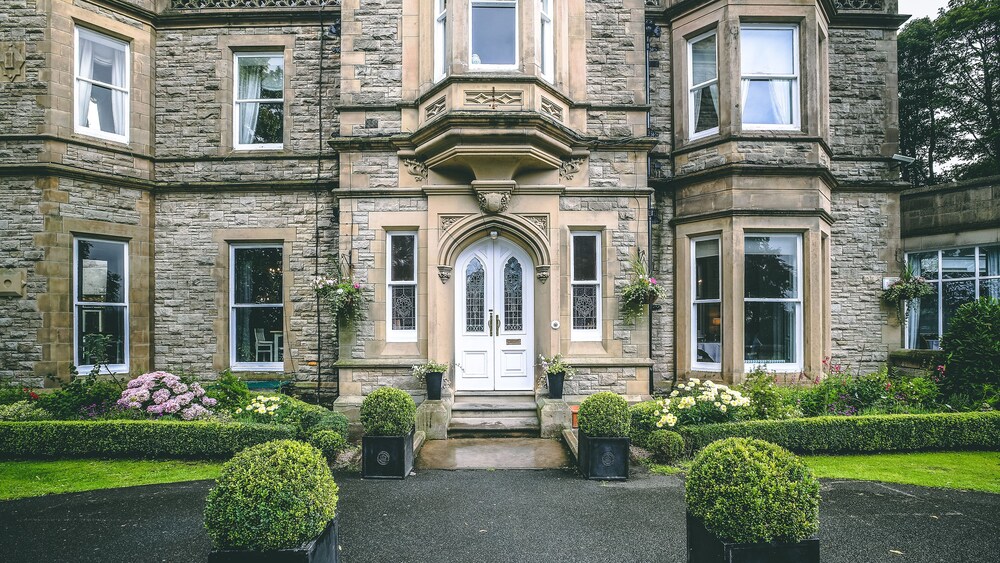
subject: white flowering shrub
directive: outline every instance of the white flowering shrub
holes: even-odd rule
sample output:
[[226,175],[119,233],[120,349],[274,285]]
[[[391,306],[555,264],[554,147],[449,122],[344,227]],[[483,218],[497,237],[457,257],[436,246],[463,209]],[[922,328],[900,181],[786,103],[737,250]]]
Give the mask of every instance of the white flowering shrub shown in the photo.
[[268,418],[276,416],[279,410],[282,406],[282,400],[280,396],[271,396],[257,395],[247,406],[235,409],[235,414],[245,416],[254,419],[259,422],[272,422]]
[[660,417],[657,426],[661,428],[679,425],[698,424],[735,421],[746,417],[750,403],[749,398],[723,384],[693,378],[687,382],[679,384],[671,393],[669,397],[657,401],[658,410],[654,414]]

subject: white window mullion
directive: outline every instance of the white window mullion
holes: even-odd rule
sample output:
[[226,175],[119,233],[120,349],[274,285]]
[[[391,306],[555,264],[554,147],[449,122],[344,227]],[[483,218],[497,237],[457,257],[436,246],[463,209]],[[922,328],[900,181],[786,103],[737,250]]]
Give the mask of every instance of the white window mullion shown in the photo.
[[[579,341],[600,341],[602,337],[601,331],[603,302],[602,287],[602,279],[601,240],[599,232],[573,232],[570,239],[571,301],[570,321],[571,325],[571,339]],[[593,270],[578,277],[578,266],[582,262],[586,268],[587,263],[593,263]],[[585,245],[593,245],[587,250],[587,256],[578,256],[577,245],[578,240]]]
[[[386,341],[391,342],[417,342],[418,286],[417,282],[419,269],[418,254],[418,240],[416,232],[393,232],[386,235]],[[397,260],[400,267],[398,277],[396,270]]]

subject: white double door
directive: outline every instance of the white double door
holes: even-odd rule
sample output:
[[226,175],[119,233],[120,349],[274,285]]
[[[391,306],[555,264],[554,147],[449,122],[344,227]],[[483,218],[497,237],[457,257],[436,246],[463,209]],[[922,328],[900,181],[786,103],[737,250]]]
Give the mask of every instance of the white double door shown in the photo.
[[526,253],[513,243],[502,238],[493,239],[486,238],[463,251],[456,264],[456,368],[456,391],[533,391],[533,266]]

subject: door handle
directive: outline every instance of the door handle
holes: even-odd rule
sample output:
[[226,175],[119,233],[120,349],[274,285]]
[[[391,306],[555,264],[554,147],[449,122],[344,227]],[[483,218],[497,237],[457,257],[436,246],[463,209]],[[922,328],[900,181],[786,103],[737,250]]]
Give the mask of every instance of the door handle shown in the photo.
[[493,327],[493,319],[494,315],[492,310],[491,310],[489,315],[489,319],[488,323],[489,327],[489,334],[491,337],[494,336]]
[[498,313],[496,316],[496,335],[498,336],[500,335],[501,319]]

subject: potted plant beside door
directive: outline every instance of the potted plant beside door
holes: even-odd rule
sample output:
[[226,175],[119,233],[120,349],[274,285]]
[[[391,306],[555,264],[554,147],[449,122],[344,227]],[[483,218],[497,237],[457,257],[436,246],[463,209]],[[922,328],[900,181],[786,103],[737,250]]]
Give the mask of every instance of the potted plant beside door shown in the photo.
[[796,456],[779,446],[757,439],[730,438],[714,442],[702,450],[696,457],[686,479],[687,529],[688,563],[819,563],[819,540],[812,536],[817,532],[820,500],[819,484],[809,468]]
[[382,387],[367,395],[360,406],[360,417],[364,430],[362,441],[362,477],[380,479],[403,479],[412,471],[414,457],[413,444],[416,406],[411,396],[403,390],[387,387]]
[[440,400],[444,376],[451,364],[445,363],[439,363],[432,361],[412,366],[412,374],[419,380],[425,384],[428,400]]
[[546,376],[546,381],[550,399],[562,399],[565,379],[571,379],[575,375],[576,370],[565,362],[564,358],[559,354],[554,355],[556,356],[548,357],[539,354],[539,364],[542,368]]
[[578,415],[579,426],[578,445],[578,468],[585,478],[597,480],[626,480],[629,472],[629,440],[630,418],[627,401],[621,396],[611,392],[601,392],[590,396],[581,403]]

